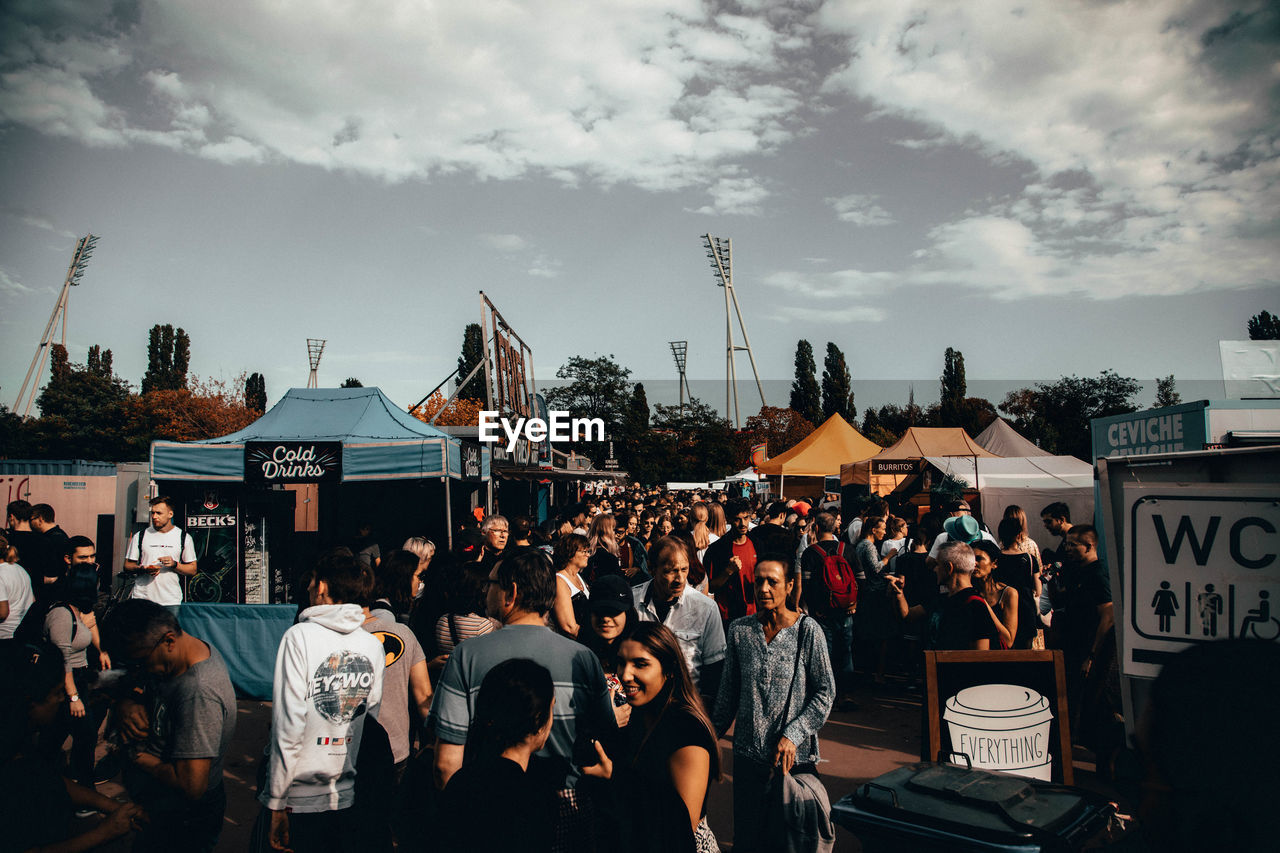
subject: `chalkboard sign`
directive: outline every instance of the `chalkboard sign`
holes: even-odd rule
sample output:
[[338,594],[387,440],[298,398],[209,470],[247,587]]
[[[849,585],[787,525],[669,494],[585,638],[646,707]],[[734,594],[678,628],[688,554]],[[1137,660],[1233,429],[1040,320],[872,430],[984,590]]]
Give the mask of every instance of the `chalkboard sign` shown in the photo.
[[245,443],[244,482],[256,484],[338,482],[342,481],[342,442],[313,442],[291,441],[265,442],[252,441]]
[[926,703],[928,719],[929,755],[939,760],[965,761],[959,754],[966,755],[974,767],[1074,785],[1063,658],[1060,651],[1038,650],[1008,650],[1004,651],[926,651]]

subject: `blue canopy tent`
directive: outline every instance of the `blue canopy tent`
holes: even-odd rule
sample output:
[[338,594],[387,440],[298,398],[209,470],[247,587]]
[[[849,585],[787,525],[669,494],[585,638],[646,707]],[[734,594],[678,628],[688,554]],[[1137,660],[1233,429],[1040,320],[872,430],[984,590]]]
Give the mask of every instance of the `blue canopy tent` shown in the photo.
[[[242,482],[245,478],[245,451],[247,442],[342,442],[341,482],[347,482],[444,477],[463,479],[462,442],[402,411],[377,388],[329,389],[293,388],[263,416],[245,429],[225,436],[193,442],[154,441],[151,450],[152,479],[212,482]],[[479,480],[489,479],[489,449],[481,447]]]
[[465,513],[474,494],[490,477],[489,447],[460,440],[411,416],[391,402],[378,388],[328,389],[293,389],[252,425],[226,436],[194,442],[155,441],[150,449],[151,476],[181,509],[177,522],[191,533],[198,555],[199,571],[189,582],[179,619],[188,629],[217,646],[227,662],[237,689],[244,695],[269,699],[275,650],[281,634],[292,622],[297,607],[285,604],[295,577],[327,545],[349,544],[352,531],[365,521],[375,524],[387,547],[397,547],[408,535],[427,535],[447,549],[452,506]]

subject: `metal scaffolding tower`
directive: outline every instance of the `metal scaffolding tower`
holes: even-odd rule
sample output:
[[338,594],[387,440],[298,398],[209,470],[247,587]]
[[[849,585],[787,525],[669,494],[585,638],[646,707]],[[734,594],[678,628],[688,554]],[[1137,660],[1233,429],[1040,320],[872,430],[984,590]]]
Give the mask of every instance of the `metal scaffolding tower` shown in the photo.
[[326,341],[325,339],[307,339],[307,345],[310,367],[310,372],[306,388],[318,388],[318,368]]
[[54,328],[61,318],[61,346],[66,347],[66,319],[70,288],[78,285],[98,240],[97,236],[89,234],[78,241],[58,299],[25,377],[13,409],[24,421],[28,418],[40,385],[40,379],[52,345]]
[[[706,234],[703,238],[711,264],[717,280],[717,285],[725,289],[726,323],[726,349],[727,363],[726,386],[726,417],[731,404],[735,428],[741,429],[736,383],[735,352],[745,350],[749,359],[761,401],[761,407],[767,405],[736,295],[733,286],[732,257],[732,240],[719,238]],[[732,319],[735,313],[744,343],[741,347],[734,342]]]
[[[674,341],[669,342],[678,371],[680,411],[682,415],[685,402],[685,394],[689,391],[687,382],[686,371],[687,341]],[[692,397],[691,391],[688,397]]]

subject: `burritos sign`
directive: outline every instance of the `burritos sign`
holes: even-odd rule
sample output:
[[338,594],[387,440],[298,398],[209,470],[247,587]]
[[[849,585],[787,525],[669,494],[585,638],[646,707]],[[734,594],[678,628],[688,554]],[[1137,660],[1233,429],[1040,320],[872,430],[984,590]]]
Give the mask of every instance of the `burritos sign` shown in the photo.
[[342,442],[308,442],[282,441],[278,442],[246,442],[245,447],[245,482],[250,483],[295,483],[340,482],[342,478]]

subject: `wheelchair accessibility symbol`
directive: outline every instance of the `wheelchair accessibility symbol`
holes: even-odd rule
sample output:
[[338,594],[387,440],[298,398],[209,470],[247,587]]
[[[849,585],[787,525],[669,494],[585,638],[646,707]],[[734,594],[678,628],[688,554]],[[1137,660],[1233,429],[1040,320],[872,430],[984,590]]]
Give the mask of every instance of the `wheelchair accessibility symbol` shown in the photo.
[[1238,636],[1243,639],[1251,638],[1270,641],[1280,637],[1280,619],[1271,616],[1268,590],[1261,590],[1259,594],[1259,602],[1257,608],[1249,610],[1241,625]]

